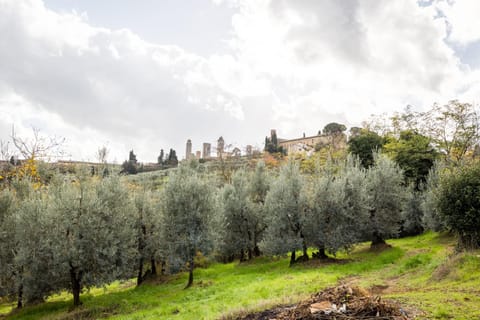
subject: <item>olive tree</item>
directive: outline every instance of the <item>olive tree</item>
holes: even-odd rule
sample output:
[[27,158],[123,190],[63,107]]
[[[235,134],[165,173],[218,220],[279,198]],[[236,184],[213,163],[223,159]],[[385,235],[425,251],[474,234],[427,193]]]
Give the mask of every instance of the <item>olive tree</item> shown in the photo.
[[194,258],[198,251],[207,252],[211,247],[212,242],[211,238],[210,222],[214,213],[215,208],[214,193],[211,185],[206,178],[189,166],[185,165],[181,165],[176,172],[171,173],[164,189],[162,202],[163,204],[163,234],[164,240],[167,246],[168,259],[172,268],[176,269],[181,268],[188,264],[189,278],[186,288],[190,287],[193,282]]
[[270,186],[270,180],[264,162],[260,160],[257,164],[253,172],[247,170],[243,168],[236,171],[231,178],[231,183],[226,185],[221,189],[217,198],[219,213],[216,217],[215,222],[217,225],[216,235],[217,233],[216,241],[218,249],[225,259],[230,260],[237,256],[243,261],[247,258],[250,259],[261,254],[259,244],[263,237],[263,234],[267,226],[265,216],[265,199]]
[[302,259],[308,259],[307,246],[307,241],[305,231],[306,217],[305,217],[308,201],[304,192],[305,184],[304,177],[301,175],[298,162],[290,161],[281,168],[279,177],[273,183],[265,201],[265,206],[267,214],[267,227],[264,238],[261,243],[264,251],[270,254],[284,254],[291,251],[291,266],[296,260],[296,256],[295,252],[299,249],[303,250],[303,255]]
[[332,227],[335,222],[335,218],[341,215],[342,206],[339,200],[342,196],[341,193],[340,184],[336,183],[335,177],[332,175],[326,174],[317,178],[312,182],[310,196],[309,210],[306,216],[305,233],[309,244],[318,248],[318,258],[322,259],[327,258],[326,251],[328,247],[327,242],[331,239],[329,233],[334,231]]
[[440,185],[441,181],[442,173],[445,169],[445,163],[437,160],[429,172],[425,185],[425,189],[423,193],[422,208],[424,213],[422,221],[424,228],[434,231],[441,231],[446,229],[444,218],[441,214],[438,207],[440,194]]
[[424,196],[420,191],[414,190],[417,189],[413,186],[410,186],[406,192],[406,198],[404,203],[403,216],[403,222],[400,235],[403,236],[411,236],[421,234],[424,230],[423,223],[423,219],[424,213],[422,204]]
[[34,191],[32,184],[28,178],[22,179],[15,178],[2,192],[0,198],[0,235],[2,246],[0,250],[0,291],[1,295],[17,296],[17,308],[23,307],[24,293],[24,283],[25,265],[21,253],[29,244],[21,241],[28,242],[30,239],[28,235],[25,238],[22,228],[19,224],[27,224],[31,221],[23,221],[24,218],[28,220],[26,208],[22,208],[23,204],[31,198]]
[[256,257],[260,255],[259,244],[263,238],[264,233],[267,227],[266,222],[265,199],[270,188],[271,180],[269,174],[263,161],[259,161],[256,166],[254,173],[251,176],[249,182],[249,196],[250,200],[253,230],[253,253]]
[[[133,198],[136,210],[135,213],[135,227],[138,251],[137,258],[137,264],[138,268],[137,277],[137,285],[140,285],[149,274],[157,275],[156,262],[156,257],[162,256],[164,247],[161,241],[161,211],[159,205],[159,201],[158,192],[153,191],[150,184],[146,181],[141,181],[140,185],[135,189]],[[146,262],[150,262],[150,269],[144,274],[144,266]]]
[[224,232],[221,243],[221,249],[224,254],[229,255],[233,255],[239,252],[240,261],[245,261],[245,252],[248,252],[249,259],[252,257],[253,247],[253,241],[254,225],[252,207],[249,200],[248,193],[248,179],[244,170],[237,170],[232,177],[232,183],[224,186],[222,190],[220,205],[223,223],[222,228]]
[[351,228],[360,221],[364,220],[366,212],[364,187],[365,175],[365,171],[361,166],[360,161],[355,156],[348,156],[346,161],[342,164],[337,173],[334,173],[333,167],[326,170],[319,170],[320,172],[314,179],[311,185],[310,212],[307,216],[308,221],[307,226],[309,242],[319,248],[318,258],[326,258],[326,251],[334,254],[341,249],[348,249],[360,238],[362,229],[359,227]]
[[8,189],[3,190],[0,195],[0,238],[2,245],[0,249],[0,295],[17,296],[17,307],[21,308],[25,303],[32,303],[41,301],[48,295],[59,289],[54,266],[54,253],[52,243],[51,232],[54,221],[48,211],[49,201],[46,189],[42,188],[35,189],[30,179],[15,179],[10,184]]
[[61,289],[61,282],[56,272],[55,251],[55,245],[52,241],[52,231],[56,223],[49,210],[50,201],[47,193],[42,190],[36,190],[30,197],[22,201],[19,205],[15,216],[16,220],[15,238],[17,239],[17,247],[15,253],[15,264],[18,271],[17,276],[17,281],[19,286],[18,299],[18,305],[24,301],[28,304],[42,301],[49,295]]
[[15,269],[14,260],[16,248],[15,233],[15,216],[14,193],[9,189],[5,189],[0,192],[0,274],[0,297],[13,296],[17,292],[15,284]]
[[52,197],[52,213],[55,219],[53,241],[55,248],[56,270],[64,286],[72,291],[74,306],[80,305],[80,293],[84,287],[103,285],[112,281],[133,276],[132,267],[136,258],[135,238],[132,214],[133,210],[127,188],[120,182],[118,177],[110,177],[100,180],[92,178],[82,170],[76,177],[57,177],[51,187]]
[[375,165],[371,167],[367,170],[365,185],[366,189],[368,212],[368,217],[365,222],[369,235],[370,233],[372,247],[378,245],[384,244],[387,237],[395,236],[399,233],[402,219],[402,214],[403,204],[405,197],[405,189],[403,185],[403,172],[394,161],[382,154],[375,154]]
[[368,216],[368,207],[367,196],[365,187],[366,175],[366,171],[363,167],[359,158],[350,154],[340,167],[338,173],[333,182],[332,187],[331,198],[336,200],[339,207],[338,214],[332,217],[329,221],[329,228],[327,232],[327,248],[333,253],[340,249],[349,249],[356,242],[360,241],[364,231],[364,227],[359,222],[364,221]]
[[366,186],[366,171],[363,166],[361,158],[353,155],[349,155],[340,170],[340,175],[337,181],[341,184],[343,192],[343,219],[342,223],[339,223],[339,233],[346,235],[341,246],[347,246],[352,243],[363,240],[362,237],[365,233],[366,226],[361,223],[369,218],[368,196]]

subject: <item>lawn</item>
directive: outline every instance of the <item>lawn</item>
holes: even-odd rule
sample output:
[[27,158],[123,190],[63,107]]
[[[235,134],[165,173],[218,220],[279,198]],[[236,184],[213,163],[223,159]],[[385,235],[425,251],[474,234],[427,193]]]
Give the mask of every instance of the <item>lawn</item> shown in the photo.
[[[278,304],[292,304],[323,288],[345,282],[373,289],[384,296],[398,301],[407,306],[422,310],[424,319],[471,319],[480,317],[480,252],[453,254],[454,238],[430,232],[418,237],[390,240],[392,248],[377,252],[371,252],[366,244],[359,245],[350,253],[337,256],[338,262],[321,264],[316,261],[289,267],[287,257],[271,258],[261,258],[245,263],[234,262],[226,264],[214,263],[207,268],[195,270],[194,287],[184,290],[188,275],[182,274],[153,280],[137,288],[132,281],[122,283],[116,282],[104,288],[95,288],[81,295],[83,306],[72,311],[71,295],[64,293],[49,298],[46,303],[25,308],[6,317],[8,319],[95,319],[99,318],[120,319],[216,319],[250,311],[261,310]],[[11,304],[0,304],[0,313],[6,314],[11,308]]]

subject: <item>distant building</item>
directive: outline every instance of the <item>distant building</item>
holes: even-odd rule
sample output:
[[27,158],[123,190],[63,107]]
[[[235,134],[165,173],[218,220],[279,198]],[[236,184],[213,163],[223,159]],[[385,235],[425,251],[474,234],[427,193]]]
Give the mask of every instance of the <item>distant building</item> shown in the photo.
[[211,157],[211,144],[209,143],[203,143],[203,159],[207,159]]
[[[192,151],[192,141],[189,139],[187,140],[186,145],[185,160],[196,159],[208,159],[212,160],[219,159],[226,159],[232,157],[242,157],[242,150],[238,147],[233,148],[233,150],[229,151],[226,150],[224,137],[220,136],[217,141],[216,148],[216,155],[212,157],[212,143],[204,142],[202,146],[202,151],[196,151],[194,154]],[[254,156],[254,151],[252,145],[247,145],[245,155],[250,156]]]
[[[324,135],[306,136],[303,133],[303,137],[294,139],[278,139],[278,145],[280,146],[289,154],[301,152],[311,152],[315,150],[315,148],[323,147],[334,144],[334,148],[344,148],[346,145],[346,136],[342,135],[337,137],[335,137],[328,135]],[[276,131],[272,130],[273,134]]]
[[328,144],[328,138],[325,136],[320,136],[319,135],[315,136],[305,137],[287,140],[281,139],[280,138],[278,144],[288,153],[286,154],[296,153],[300,152],[313,150],[317,144]]
[[221,156],[224,152],[225,144],[225,142],[222,136],[220,136],[220,137],[217,141],[217,157]]
[[186,154],[185,159],[188,160],[192,159],[193,158],[192,149],[192,143],[190,139],[188,139],[186,145]]

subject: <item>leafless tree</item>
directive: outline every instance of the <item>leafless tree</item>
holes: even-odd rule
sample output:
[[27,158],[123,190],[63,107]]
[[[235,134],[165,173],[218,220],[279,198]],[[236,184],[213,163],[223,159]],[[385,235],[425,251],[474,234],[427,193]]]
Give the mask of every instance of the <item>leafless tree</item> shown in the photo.
[[109,152],[108,148],[105,146],[103,146],[97,150],[97,158],[100,163],[107,163],[107,159]]
[[12,155],[10,148],[10,143],[11,142],[7,141],[0,140],[0,154],[1,160],[3,160],[8,161]]
[[65,142],[65,138],[61,138],[56,136],[45,136],[41,134],[39,128],[32,127],[33,136],[29,138],[19,136],[16,132],[14,126],[12,126],[12,131],[11,138],[14,145],[17,150],[24,159],[49,159],[53,157],[59,157],[64,155],[63,145]]

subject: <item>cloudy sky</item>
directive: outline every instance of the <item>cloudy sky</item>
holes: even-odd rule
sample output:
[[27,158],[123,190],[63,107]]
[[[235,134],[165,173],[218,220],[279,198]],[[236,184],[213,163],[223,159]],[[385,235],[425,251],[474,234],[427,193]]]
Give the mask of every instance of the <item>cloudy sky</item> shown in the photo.
[[476,0],[384,0],[64,0],[0,0],[0,139],[8,140],[13,124],[19,134],[27,136],[33,126],[46,135],[66,137],[67,158],[93,161],[98,148],[104,145],[110,150],[109,160],[121,162],[127,158],[129,149],[134,149],[139,161],[154,162],[161,149],[175,148],[180,156],[184,157],[186,139],[192,139],[194,150],[200,150],[202,141],[214,143],[220,135],[230,144],[241,147],[250,144],[260,147],[270,128],[276,128],[279,136],[285,138],[314,134],[326,124],[333,121],[357,126],[370,115],[401,110],[408,104],[423,111],[436,102],[444,103],[453,98],[477,104],[480,99],[480,1]]

